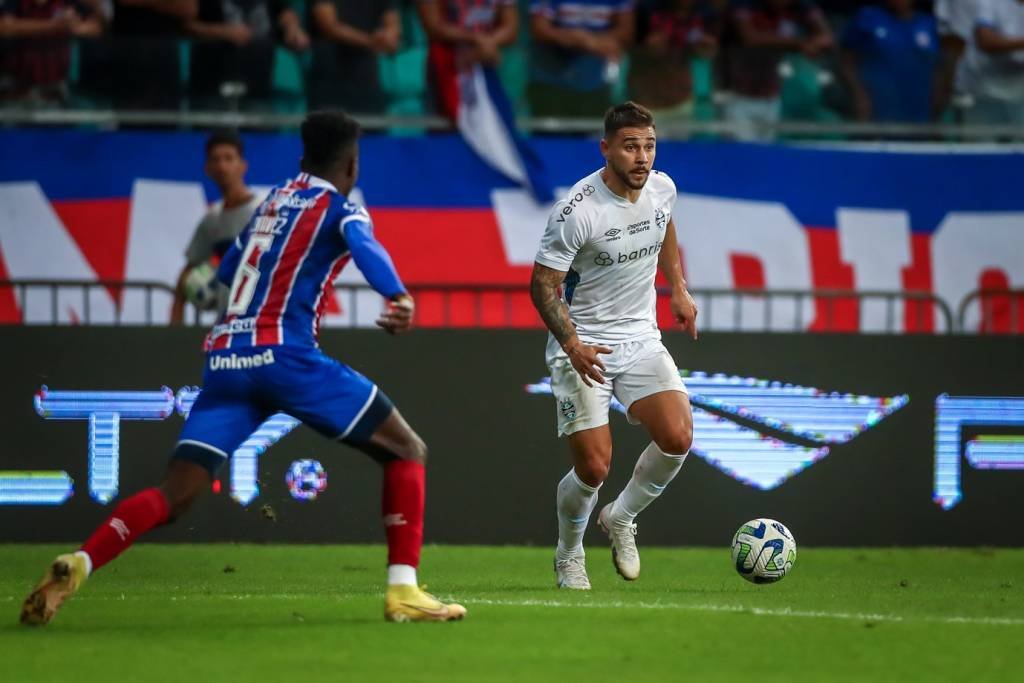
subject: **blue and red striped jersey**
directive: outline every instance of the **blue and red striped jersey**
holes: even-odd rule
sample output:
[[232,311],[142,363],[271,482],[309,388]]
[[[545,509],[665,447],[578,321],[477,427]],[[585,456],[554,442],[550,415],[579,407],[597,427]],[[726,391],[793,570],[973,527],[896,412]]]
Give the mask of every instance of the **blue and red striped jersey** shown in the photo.
[[207,337],[206,350],[278,345],[316,347],[321,317],[328,301],[328,290],[350,258],[354,258],[367,280],[383,296],[391,298],[405,291],[386,251],[373,238],[370,217],[364,208],[347,200],[332,184],[318,177],[303,173],[292,180],[271,190],[223,259],[217,276],[231,287],[226,312]]

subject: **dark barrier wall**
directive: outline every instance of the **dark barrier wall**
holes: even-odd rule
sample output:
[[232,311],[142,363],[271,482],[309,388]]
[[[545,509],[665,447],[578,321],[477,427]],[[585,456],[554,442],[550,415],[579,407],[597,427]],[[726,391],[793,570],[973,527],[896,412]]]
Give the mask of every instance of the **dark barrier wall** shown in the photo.
[[[1024,545],[1024,530],[1018,505],[1024,471],[1013,469],[1024,425],[1012,423],[1014,403],[989,409],[997,424],[964,426],[947,469],[959,471],[962,499],[947,511],[935,502],[936,398],[941,394],[975,397],[1024,397],[1024,348],[1019,340],[994,338],[746,335],[705,335],[696,344],[674,332],[665,339],[680,367],[788,382],[818,389],[882,397],[909,395],[909,403],[776,487],[766,491],[743,483],[694,454],[670,488],[639,520],[643,544],[727,544],[737,525],[753,517],[770,516],[787,522],[801,543],[817,545]],[[566,445],[555,439],[554,402],[549,395],[529,395],[523,387],[544,378],[544,334],[531,331],[422,331],[397,339],[372,331],[327,331],[323,340],[325,350],[374,378],[431,446],[426,540],[434,542],[553,544],[555,539],[554,487],[567,468]],[[0,505],[0,541],[73,541],[84,537],[112,508],[93,501],[88,491],[87,422],[43,420],[33,409],[33,395],[44,383],[52,390],[153,390],[198,384],[202,374],[201,333],[186,329],[5,328],[0,338],[4,362],[3,389],[0,393],[4,433],[0,470],[66,470],[74,480],[75,494],[62,506]],[[259,460],[260,494],[245,508],[228,496],[228,467],[221,473],[222,491],[205,497],[184,520],[153,535],[155,541],[363,542],[383,540],[378,519],[380,477],[377,466],[356,452],[322,439],[302,426],[271,447]],[[120,425],[120,495],[157,482],[183,419],[174,415],[162,421],[122,421]],[[620,491],[647,439],[617,412],[611,416],[615,447],[612,473],[601,494],[602,504]],[[287,468],[298,459],[317,459],[327,470],[328,488],[313,503],[293,500],[284,481]],[[994,455],[982,448],[965,456],[965,444],[981,434],[1003,437],[971,443],[1007,445]],[[272,507],[276,521],[261,512],[264,504]]]

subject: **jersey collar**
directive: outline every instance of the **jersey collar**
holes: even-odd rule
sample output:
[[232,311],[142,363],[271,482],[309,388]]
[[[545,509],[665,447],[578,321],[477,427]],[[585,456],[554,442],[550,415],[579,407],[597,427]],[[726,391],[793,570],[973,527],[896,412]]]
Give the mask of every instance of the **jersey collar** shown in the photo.
[[[631,202],[627,199],[613,192],[606,184],[602,176],[603,167],[595,173],[596,182],[594,184],[608,197],[615,203],[623,207],[635,207],[636,203]],[[644,187],[641,191],[640,197],[638,197],[637,203],[639,202],[647,188],[646,182]]]
[[298,182],[303,183],[311,187],[327,189],[336,193],[340,194],[336,187],[331,183],[324,179],[314,175],[306,173],[301,173],[296,179]]

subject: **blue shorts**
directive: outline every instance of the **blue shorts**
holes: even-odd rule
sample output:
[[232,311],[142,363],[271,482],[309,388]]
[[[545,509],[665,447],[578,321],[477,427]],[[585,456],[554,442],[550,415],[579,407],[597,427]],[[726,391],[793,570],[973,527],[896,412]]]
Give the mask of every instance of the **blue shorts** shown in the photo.
[[364,445],[395,408],[389,398],[363,375],[314,349],[272,346],[210,352],[207,357],[202,391],[191,409],[175,449],[174,457],[199,463],[214,473],[228,458],[267,418],[280,411],[292,416],[325,436],[357,446]]

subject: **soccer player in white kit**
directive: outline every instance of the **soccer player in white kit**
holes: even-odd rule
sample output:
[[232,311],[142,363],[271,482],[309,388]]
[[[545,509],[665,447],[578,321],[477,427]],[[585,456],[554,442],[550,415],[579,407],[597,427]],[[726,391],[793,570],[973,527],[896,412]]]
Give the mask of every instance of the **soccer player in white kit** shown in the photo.
[[642,425],[653,439],[638,459],[632,477],[618,497],[599,511],[598,524],[610,538],[614,566],[625,580],[635,580],[640,572],[635,519],[672,481],[686,457],[692,440],[692,416],[687,393],[674,362],[663,345],[656,319],[655,273],[660,269],[671,287],[671,310],[674,317],[695,340],[697,308],[685,285],[672,216],[677,190],[669,176],[652,169],[657,147],[653,115],[643,107],[629,101],[606,112],[600,149],[606,166],[579,181],[553,209],[536,258],[531,281],[531,299],[550,331],[546,355],[557,412],[558,433],[568,440],[574,466],[557,485],[558,543],[554,562],[558,587],[590,590],[582,538],[611,464],[612,444],[607,414],[613,394],[626,408],[629,423]]

